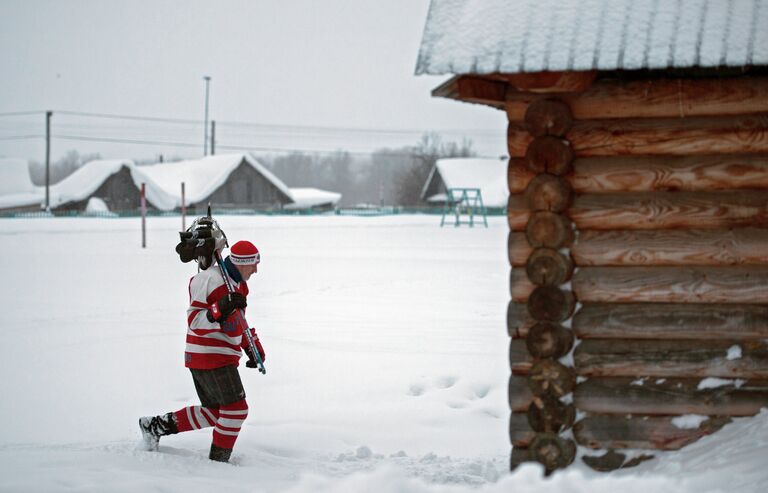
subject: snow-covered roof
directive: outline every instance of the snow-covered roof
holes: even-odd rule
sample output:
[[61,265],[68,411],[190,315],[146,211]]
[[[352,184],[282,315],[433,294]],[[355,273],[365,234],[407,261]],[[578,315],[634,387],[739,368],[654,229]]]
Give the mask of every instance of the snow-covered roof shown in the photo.
[[[426,192],[432,180],[441,179],[447,188],[480,188],[484,205],[488,207],[505,207],[508,201],[509,193],[507,182],[507,164],[506,160],[478,158],[447,158],[438,160],[425,184],[422,195]],[[422,197],[431,202],[443,202],[447,198],[444,192],[427,197]]]
[[0,209],[4,209],[21,207],[25,207],[37,204],[40,205],[44,202],[45,196],[44,187],[39,190],[34,192],[29,192],[5,194],[0,195]]
[[75,202],[84,200],[94,193],[109,177],[118,172],[124,167],[128,168],[133,182],[137,189],[141,189],[141,184],[145,183],[146,196],[148,203],[161,210],[172,210],[175,206],[175,198],[167,193],[144,174],[131,160],[119,159],[112,160],[94,160],[85,164],[63,180],[50,188],[50,206],[54,208],[70,202]]
[[30,192],[35,192],[37,188],[32,182],[29,171],[29,165],[27,161],[23,159],[13,158],[4,158],[0,160],[0,195],[14,194],[18,194]]
[[336,205],[340,200],[343,194],[314,188],[290,188],[290,194],[294,202],[284,206],[284,208],[289,210],[306,209],[322,206],[331,205]]
[[133,167],[133,162],[128,160],[94,160],[83,165],[60,182],[50,187],[50,205],[53,208],[66,203],[84,200],[93,193],[112,175],[118,172],[124,166],[130,169]]
[[135,186],[140,189],[142,181],[146,183],[146,196],[149,203],[162,210],[170,210],[176,205],[172,197],[171,197],[141,173],[131,160],[114,159],[116,160],[96,160],[86,163],[60,182],[50,187],[50,206],[54,208],[70,202],[83,201],[96,191],[109,177],[118,172],[124,167],[128,168]]
[[29,166],[27,161],[23,159],[11,158],[0,159],[0,209],[18,207],[23,207],[43,203],[45,196],[44,188],[35,186],[32,182],[29,172]]
[[229,154],[223,155],[208,156],[197,160],[189,160],[136,167],[151,182],[159,187],[167,194],[175,197],[175,206],[181,206],[180,183],[185,182],[185,198],[187,205],[203,201],[207,198],[228,179],[229,175],[244,161],[269,181],[285,195],[291,197],[290,190],[283,182],[251,156],[247,154]]
[[679,0],[675,1],[633,0],[432,0],[424,32],[416,69],[416,74],[458,74],[517,73],[551,71],[614,70],[761,65],[768,65],[768,0]]

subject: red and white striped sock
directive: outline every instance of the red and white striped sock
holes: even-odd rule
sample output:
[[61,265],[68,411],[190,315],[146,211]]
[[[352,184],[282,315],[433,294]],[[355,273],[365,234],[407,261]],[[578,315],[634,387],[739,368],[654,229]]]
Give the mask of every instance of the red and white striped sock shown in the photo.
[[236,440],[243,424],[248,414],[248,405],[244,399],[234,403],[219,407],[219,415],[214,428],[212,444],[225,449],[233,449]]
[[208,408],[200,406],[190,406],[182,409],[174,413],[178,430],[179,432],[183,432],[193,430],[210,427],[214,426],[219,418],[219,408]]

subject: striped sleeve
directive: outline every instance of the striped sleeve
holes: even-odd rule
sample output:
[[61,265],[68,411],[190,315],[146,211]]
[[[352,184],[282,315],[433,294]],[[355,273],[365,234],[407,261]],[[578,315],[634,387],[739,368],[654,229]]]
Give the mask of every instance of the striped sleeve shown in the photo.
[[190,306],[187,311],[188,328],[199,330],[219,330],[218,324],[209,322],[206,316],[207,310],[211,307],[207,300],[209,286],[212,281],[210,275],[202,275],[198,274],[191,279],[189,285]]

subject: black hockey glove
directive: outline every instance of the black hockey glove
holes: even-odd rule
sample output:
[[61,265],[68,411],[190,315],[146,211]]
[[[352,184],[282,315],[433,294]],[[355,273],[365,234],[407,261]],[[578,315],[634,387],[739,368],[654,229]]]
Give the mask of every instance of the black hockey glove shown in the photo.
[[223,322],[228,319],[231,314],[237,309],[244,309],[247,305],[246,297],[239,293],[236,292],[225,295],[220,299],[207,311],[206,316],[209,322]]

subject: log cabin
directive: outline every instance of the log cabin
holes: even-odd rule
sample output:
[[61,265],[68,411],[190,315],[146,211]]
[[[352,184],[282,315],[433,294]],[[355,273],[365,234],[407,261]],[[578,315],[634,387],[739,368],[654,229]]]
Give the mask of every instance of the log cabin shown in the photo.
[[[506,326],[511,339],[509,384],[511,469],[525,461],[539,461],[549,473],[572,464],[580,447],[585,464],[601,472],[629,467],[717,432],[733,417],[753,416],[768,405],[768,0],[655,2],[640,0],[485,0],[431,1],[415,73],[451,76],[431,94],[507,113],[510,298]],[[691,413],[704,416],[698,427],[678,426],[677,417]],[[648,455],[630,459],[626,449],[648,449]]]

